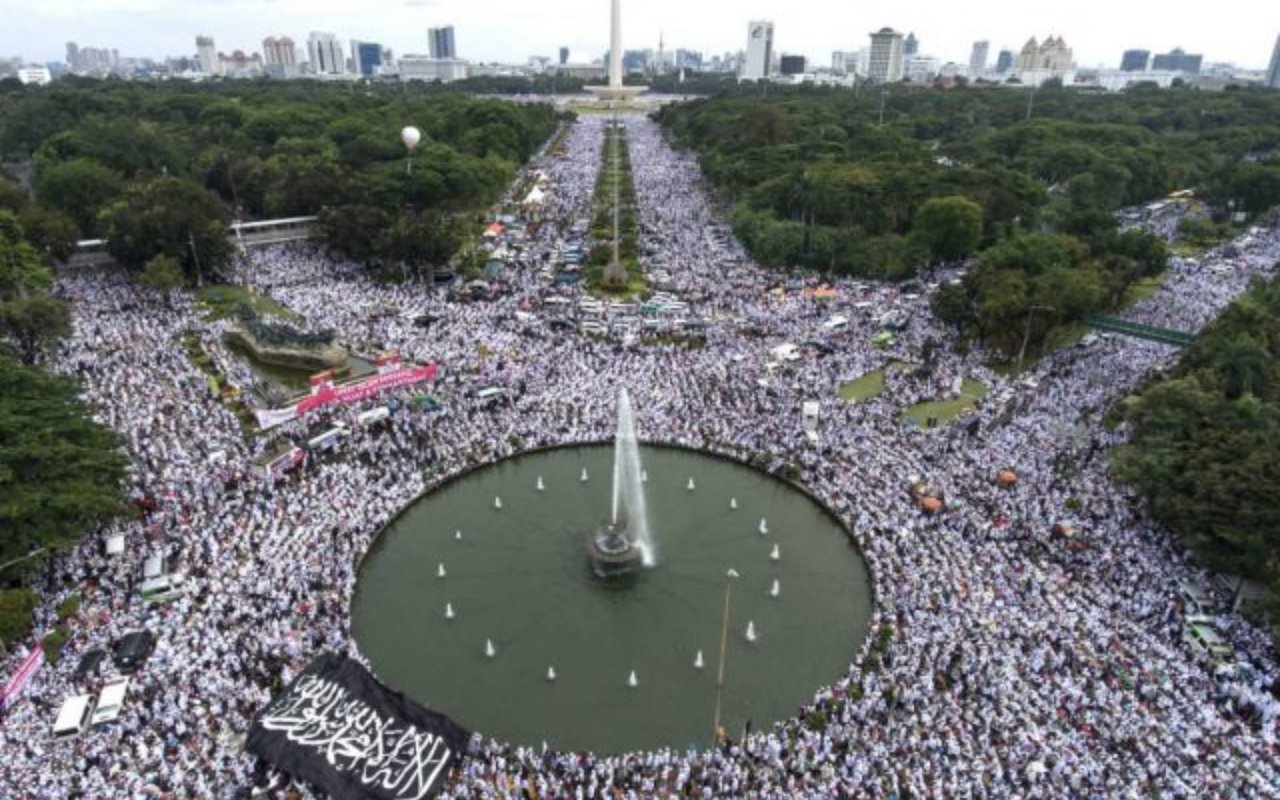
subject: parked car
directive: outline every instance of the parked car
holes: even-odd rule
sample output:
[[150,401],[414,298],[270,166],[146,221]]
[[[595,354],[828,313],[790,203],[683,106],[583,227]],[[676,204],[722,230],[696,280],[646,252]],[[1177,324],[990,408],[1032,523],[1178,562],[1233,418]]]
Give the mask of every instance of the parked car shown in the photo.
[[135,671],[143,665],[155,647],[155,635],[148,630],[137,630],[127,633],[116,642],[113,648],[113,660],[116,666],[121,672],[130,673]]
[[84,731],[89,725],[94,709],[94,698],[89,694],[67,697],[60,709],[53,728],[53,736],[58,739],[74,738]]
[[130,683],[130,679],[126,677],[121,677],[106,684],[99,694],[91,719],[91,725],[95,726],[111,722],[118,718],[122,710]]
[[82,655],[72,676],[73,681],[78,683],[99,673],[101,664],[107,655],[104,650],[95,648],[88,651]]

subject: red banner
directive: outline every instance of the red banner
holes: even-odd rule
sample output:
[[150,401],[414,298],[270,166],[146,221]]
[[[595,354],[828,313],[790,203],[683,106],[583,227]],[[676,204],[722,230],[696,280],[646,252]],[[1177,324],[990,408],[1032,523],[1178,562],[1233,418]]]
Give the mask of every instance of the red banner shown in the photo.
[[353,403],[367,399],[383,392],[433,379],[438,371],[435,363],[424,366],[402,368],[379,373],[357,382],[341,386],[325,385],[313,388],[313,393],[291,408],[270,410],[259,410],[255,412],[260,426],[264,430],[328,405]]
[[17,670],[5,685],[3,691],[0,695],[0,709],[7,709],[30,682],[44,661],[44,653],[42,647],[37,643],[29,654],[19,666]]

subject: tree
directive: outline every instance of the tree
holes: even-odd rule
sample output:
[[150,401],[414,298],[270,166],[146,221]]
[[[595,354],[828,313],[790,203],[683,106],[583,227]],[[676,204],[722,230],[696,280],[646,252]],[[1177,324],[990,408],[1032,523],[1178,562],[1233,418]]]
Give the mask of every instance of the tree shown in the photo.
[[109,206],[102,214],[108,241],[108,250],[120,263],[131,269],[141,270],[153,256],[162,254],[178,260],[188,279],[201,285],[207,277],[217,274],[229,261],[234,249],[227,239],[228,214],[221,201],[215,194],[189,181],[168,176],[130,186],[122,198]]
[[966,257],[976,248],[982,236],[983,222],[983,208],[976,203],[961,195],[928,199],[915,214],[912,230],[928,247],[935,261],[957,261]]
[[28,241],[43,255],[46,261],[65,262],[76,252],[79,232],[74,221],[65,214],[36,205],[30,205],[20,212],[19,219]]
[[65,336],[71,330],[70,311],[67,303],[44,292],[39,292],[25,298],[18,298],[0,302],[0,333],[12,342],[22,362],[29,365],[34,364],[51,345]]
[[123,177],[115,171],[90,158],[75,158],[67,161],[42,164],[37,171],[35,183],[37,199],[47,207],[64,213],[74,221],[80,233],[85,237],[94,237],[99,233],[98,214],[103,207],[120,195],[125,185]]
[[0,562],[20,558],[41,547],[51,551],[75,545],[86,532],[112,518],[122,510],[122,486],[127,462],[117,434],[93,421],[73,382],[0,356],[0,454]]
[[49,292],[53,282],[53,275],[24,236],[21,226],[10,212],[0,212],[0,333],[13,347],[25,363],[34,363],[49,345],[63,337],[70,329],[69,310],[66,303],[51,296]]
[[139,283],[146,287],[159,292],[164,296],[166,306],[170,305],[172,291],[183,286],[185,278],[180,265],[175,259],[163,254],[155,256],[148,260],[139,277]]

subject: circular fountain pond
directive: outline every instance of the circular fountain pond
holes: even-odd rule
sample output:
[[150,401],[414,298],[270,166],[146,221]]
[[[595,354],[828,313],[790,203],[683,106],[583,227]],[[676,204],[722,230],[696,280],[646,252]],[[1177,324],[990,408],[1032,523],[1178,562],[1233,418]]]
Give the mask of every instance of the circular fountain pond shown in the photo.
[[643,447],[644,491],[657,562],[624,581],[601,581],[588,563],[586,544],[611,514],[612,447],[588,445],[529,454],[479,470],[421,498],[378,538],[360,568],[352,610],[354,637],[384,683],[486,735],[519,744],[610,753],[665,747],[706,747],[711,741],[725,589],[732,580],[721,725],[735,739],[749,722],[757,730],[794,714],[819,688],[840,678],[866,634],[872,601],[868,570],[845,530],[811,499],[782,481],[730,462],[690,451]]

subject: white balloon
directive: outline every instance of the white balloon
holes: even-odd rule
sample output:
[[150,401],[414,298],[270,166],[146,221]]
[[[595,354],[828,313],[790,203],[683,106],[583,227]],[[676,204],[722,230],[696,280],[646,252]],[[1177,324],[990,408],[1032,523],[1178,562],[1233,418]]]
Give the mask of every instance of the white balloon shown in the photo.
[[401,139],[406,148],[411,151],[417,146],[421,139],[421,133],[418,128],[411,126],[406,126],[401,133]]

